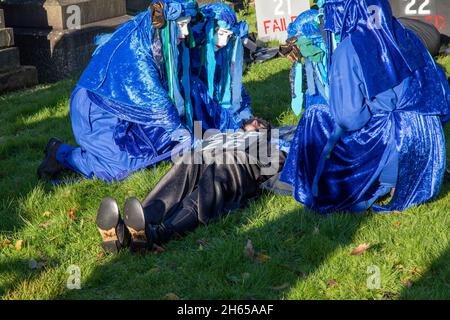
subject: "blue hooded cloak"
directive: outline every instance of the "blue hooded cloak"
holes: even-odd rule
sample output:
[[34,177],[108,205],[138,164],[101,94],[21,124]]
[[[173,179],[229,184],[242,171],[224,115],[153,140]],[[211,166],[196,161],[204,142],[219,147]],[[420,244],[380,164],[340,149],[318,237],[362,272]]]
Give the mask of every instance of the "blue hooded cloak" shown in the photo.
[[[449,112],[450,90],[444,73],[436,64],[420,40],[411,32],[402,27],[392,15],[388,2],[384,0],[326,0],[324,6],[325,29],[338,35],[340,41],[332,55],[329,76],[330,93],[329,108],[321,105],[313,106],[305,111],[298,125],[297,132],[282,174],[282,180],[294,186],[294,195],[297,200],[312,209],[322,213],[340,211],[361,212],[371,207],[376,211],[404,210],[412,206],[426,202],[439,194],[445,171],[445,139],[441,122],[448,120]],[[389,203],[385,205],[374,204],[377,200],[386,195],[395,190]]]
[[[251,101],[242,83],[243,67],[243,40],[248,36],[248,25],[245,21],[238,22],[236,15],[229,5],[219,2],[200,7],[200,12],[204,19],[192,28],[197,46],[192,51],[192,78],[193,88],[192,93],[196,121],[202,121],[204,129],[217,128],[223,131],[227,129],[236,129],[240,127],[242,120],[248,119],[251,115]],[[214,39],[215,31],[219,28],[224,28],[232,31],[233,35],[226,47],[214,52]]]
[[189,51],[184,40],[178,45],[176,20],[181,17],[195,16],[198,11],[197,2],[189,0],[163,0],[162,2],[164,25],[155,30],[151,7],[121,26],[112,34],[100,36],[97,41],[97,47],[89,64],[82,75],[71,97],[71,116],[73,131],[80,148],[63,145],[57,157],[63,165],[88,177],[97,177],[107,181],[120,180],[126,177],[132,172],[169,158],[171,150],[179,141],[173,141],[173,134],[177,129],[192,128],[193,117],[190,96],[190,62]]

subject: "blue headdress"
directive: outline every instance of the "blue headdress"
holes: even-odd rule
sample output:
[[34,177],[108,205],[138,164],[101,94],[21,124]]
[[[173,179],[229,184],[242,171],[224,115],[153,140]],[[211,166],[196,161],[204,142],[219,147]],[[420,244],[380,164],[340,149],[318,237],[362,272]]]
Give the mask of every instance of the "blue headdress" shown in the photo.
[[[193,115],[191,98],[190,77],[190,59],[189,50],[184,41],[180,45],[180,51],[178,50],[177,35],[178,31],[176,21],[181,17],[189,17],[197,15],[198,9],[197,3],[193,0],[159,0],[154,2],[163,4],[165,23],[160,30],[160,35],[162,39],[162,46],[167,79],[168,85],[169,95],[177,108],[180,115],[185,117],[187,127],[192,131],[193,129]],[[180,80],[178,76],[178,70],[179,54],[181,54],[182,70],[181,86],[184,94],[184,99],[181,91],[180,84]]]
[[[308,93],[311,97],[319,93],[324,98],[328,99],[328,85],[327,46],[321,32],[319,26],[320,22],[319,19],[320,15],[318,10],[307,10],[298,16],[288,27],[288,38],[297,38],[297,45],[304,56],[307,60],[305,64],[307,76]],[[304,66],[300,60],[294,63],[292,70],[292,109],[297,116],[301,113],[304,101],[303,82],[303,78]],[[309,43],[317,49],[320,49],[322,57],[317,60],[310,59],[307,52],[303,50],[302,43]],[[316,79],[321,83],[316,85]],[[315,92],[317,88],[320,92]],[[317,78],[314,74],[318,75]]]
[[413,72],[425,66],[425,60],[421,52],[416,48],[413,34],[409,32],[394,18],[388,0],[326,0],[324,6],[325,30],[338,35],[341,41],[351,35],[351,41],[360,60],[368,97],[373,98],[380,93],[394,87],[413,74]]
[[[205,30],[207,38],[206,43],[206,64],[208,88],[208,92],[211,98],[216,97],[223,108],[230,109],[231,112],[236,112],[241,108],[242,92],[243,41],[248,35],[248,24],[244,21],[238,22],[236,15],[230,6],[224,3],[218,2],[201,7],[200,11],[206,19],[206,23]],[[214,49],[214,35],[217,27],[227,29],[233,32],[233,38],[226,47],[220,50],[216,53]],[[220,78],[218,82],[219,93],[215,93],[215,82],[216,68],[217,64],[221,65]]]
[[[96,42],[98,46],[89,64],[80,79],[78,85],[87,89],[91,94],[105,99],[103,105],[106,110],[123,120],[148,125],[162,126],[168,131],[178,129],[180,122],[180,116],[186,117],[186,122],[189,126],[190,99],[189,62],[189,51],[182,42],[180,52],[177,46],[177,38],[176,19],[186,16],[193,16],[197,14],[197,5],[195,1],[187,0],[165,0],[159,1],[160,15],[160,26],[156,27],[154,12],[150,9],[143,12],[121,26],[113,34],[100,36]],[[178,79],[179,63],[179,52],[184,61],[189,63],[183,63],[181,85]],[[163,74],[167,78],[167,82],[160,80]],[[174,112],[173,104],[179,112]]]

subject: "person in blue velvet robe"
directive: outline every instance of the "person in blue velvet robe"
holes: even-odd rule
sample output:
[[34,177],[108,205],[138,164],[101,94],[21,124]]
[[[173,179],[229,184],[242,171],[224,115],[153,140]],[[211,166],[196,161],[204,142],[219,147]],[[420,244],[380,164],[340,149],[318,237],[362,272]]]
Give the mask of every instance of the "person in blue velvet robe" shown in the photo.
[[[281,54],[293,62],[290,74],[290,78],[292,102],[291,108],[296,115],[300,115],[304,107],[307,108],[312,105],[319,104],[327,105],[329,92],[328,83],[328,50],[320,28],[320,14],[318,10],[312,9],[300,14],[288,27],[288,38],[285,45],[280,46],[280,50]],[[306,86],[304,83],[304,78],[306,78]]]
[[192,100],[194,107],[194,116],[196,121],[201,121],[203,129],[218,129],[222,131],[239,129],[243,121],[251,118],[251,100],[242,83],[243,67],[243,44],[248,34],[248,24],[244,21],[238,22],[236,15],[230,6],[224,3],[219,2],[203,6],[199,10],[203,20],[193,26],[193,32],[196,44],[195,48],[191,49],[192,65]]
[[[282,180],[293,185],[295,199],[309,208],[320,213],[330,213],[338,211],[361,212],[371,207],[376,212],[403,210],[430,200],[438,195],[443,181],[446,160],[443,124],[449,120],[450,89],[444,73],[435,62],[415,34],[407,30],[394,18],[387,0],[326,0],[324,6],[324,27],[339,42],[335,51],[331,53],[331,64],[329,74],[329,85],[330,89],[329,106],[313,105],[305,111],[299,123],[282,175]],[[376,201],[394,191],[388,204],[381,205]]]
[[97,178],[108,182],[121,180],[127,177],[133,172],[169,158],[172,150],[179,142],[175,137],[180,129],[188,135],[192,131],[193,117],[190,96],[190,65],[189,46],[193,45],[192,34],[189,34],[189,21],[198,14],[198,4],[191,0],[161,0],[151,4],[150,8],[119,27],[113,34],[101,36],[97,41],[98,46],[72,94],[70,101],[70,116],[74,135],[79,147],[70,146],[53,137],[48,144],[45,152],[46,156],[38,170],[39,177],[47,179],[55,178],[63,168],[77,172],[88,178]]

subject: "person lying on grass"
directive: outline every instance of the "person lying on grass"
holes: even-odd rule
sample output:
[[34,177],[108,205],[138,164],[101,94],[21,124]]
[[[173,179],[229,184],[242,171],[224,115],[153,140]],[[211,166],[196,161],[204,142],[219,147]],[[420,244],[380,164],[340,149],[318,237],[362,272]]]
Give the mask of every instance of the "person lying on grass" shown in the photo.
[[[202,141],[198,146],[174,159],[174,165],[142,203],[133,197],[126,200],[123,219],[121,218],[118,205],[115,199],[107,197],[101,203],[95,220],[103,240],[102,246],[106,252],[117,253],[120,249],[128,247],[133,251],[150,250],[167,242],[177,236],[182,236],[192,231],[202,224],[206,224],[236,209],[243,207],[252,199],[258,197],[261,184],[277,174],[281,170],[285,157],[283,142],[276,143],[278,131],[272,129],[267,121],[255,117],[243,122],[241,129],[233,133],[216,133]],[[283,140],[278,136],[278,141]]]

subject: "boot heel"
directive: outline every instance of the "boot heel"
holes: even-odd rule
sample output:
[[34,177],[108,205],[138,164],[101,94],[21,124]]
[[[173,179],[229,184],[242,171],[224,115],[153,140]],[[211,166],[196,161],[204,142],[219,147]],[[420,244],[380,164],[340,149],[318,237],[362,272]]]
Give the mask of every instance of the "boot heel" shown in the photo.
[[139,251],[143,251],[147,250],[149,246],[148,241],[145,230],[145,219],[143,209],[141,203],[135,198],[128,198],[125,204],[124,211],[124,222],[127,228],[131,235],[130,249],[135,252]]

